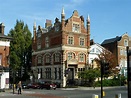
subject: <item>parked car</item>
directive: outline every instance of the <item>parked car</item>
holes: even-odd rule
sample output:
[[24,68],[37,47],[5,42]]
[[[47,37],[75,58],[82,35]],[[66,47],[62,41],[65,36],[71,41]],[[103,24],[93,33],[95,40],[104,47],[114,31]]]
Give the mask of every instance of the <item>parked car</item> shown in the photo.
[[57,86],[56,85],[56,84],[50,81],[45,81],[47,82],[43,82],[39,84],[40,87],[38,88],[42,89],[46,88],[44,89],[50,89],[48,90],[53,89],[55,90]]
[[22,84],[22,89],[27,89],[27,84]]
[[27,86],[28,89],[33,88],[31,89],[36,89],[40,87],[38,83],[29,83]]

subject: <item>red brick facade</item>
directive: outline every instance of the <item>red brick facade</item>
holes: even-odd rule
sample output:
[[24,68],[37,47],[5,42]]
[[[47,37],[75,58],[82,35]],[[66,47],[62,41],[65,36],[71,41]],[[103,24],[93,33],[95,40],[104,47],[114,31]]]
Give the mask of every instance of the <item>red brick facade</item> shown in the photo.
[[11,38],[5,35],[4,34],[4,27],[5,27],[3,23],[1,23],[0,26],[0,89],[9,89],[9,51]]
[[10,41],[12,39],[4,35],[4,27],[5,27],[3,23],[1,23],[0,26],[0,66],[5,67],[9,67],[9,53]]
[[121,72],[123,75],[127,76],[127,55],[126,48],[127,46],[131,47],[131,37],[126,33],[121,36],[120,37],[118,36],[115,38],[110,39],[106,40],[102,43],[103,48],[104,47],[113,53],[116,57],[117,61],[117,65],[122,69]]
[[[66,80],[71,79],[69,80],[73,80],[78,79],[78,71],[83,71],[86,67],[87,69],[88,53],[90,45],[90,22],[89,15],[86,24],[88,25],[84,26],[84,21],[85,23],[83,16],[79,16],[78,12],[75,10],[70,18],[66,19],[65,20],[65,15],[64,10],[63,8],[61,15],[61,23],[57,17],[55,20],[54,26],[53,27],[51,21],[47,21],[45,27],[47,28],[41,28],[39,25],[37,30],[36,25],[35,23],[33,29],[34,30],[34,34],[32,42],[33,42],[32,47],[33,51],[32,56],[32,68],[34,76],[34,79],[45,80],[51,80],[54,82],[58,82],[62,85],[60,86],[65,86],[66,84]],[[66,74],[66,71],[68,71],[68,74]]]

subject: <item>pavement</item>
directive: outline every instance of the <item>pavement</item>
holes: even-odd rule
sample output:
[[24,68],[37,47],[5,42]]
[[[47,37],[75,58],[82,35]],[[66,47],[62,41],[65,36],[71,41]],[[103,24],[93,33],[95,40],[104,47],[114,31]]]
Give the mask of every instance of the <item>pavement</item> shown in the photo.
[[52,95],[41,94],[30,91],[22,91],[22,94],[18,94],[16,90],[13,95],[13,90],[5,90],[5,92],[0,92],[0,98],[66,98],[64,97]]
[[[14,94],[13,94],[13,90],[5,90],[5,92],[0,92],[0,98],[67,98],[65,97],[58,96],[52,95],[42,94],[31,91],[22,91],[22,94],[17,94],[17,91],[14,92]],[[80,87],[76,88],[60,88],[58,89],[65,90],[97,90],[102,88],[100,87],[94,87],[96,88],[92,87]],[[117,88],[118,88],[120,87],[104,87],[104,89]],[[119,88],[125,88],[125,86],[122,86]]]

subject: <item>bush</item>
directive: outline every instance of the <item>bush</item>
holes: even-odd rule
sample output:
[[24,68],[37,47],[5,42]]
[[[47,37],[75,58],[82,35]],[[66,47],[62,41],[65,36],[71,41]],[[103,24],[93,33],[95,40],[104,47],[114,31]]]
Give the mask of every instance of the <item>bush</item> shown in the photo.
[[[106,79],[102,81],[103,82],[103,86],[107,87],[108,86],[119,86],[122,85],[120,86],[124,85],[123,81],[125,80],[121,80],[121,81],[118,79]],[[97,81],[96,83],[95,81],[95,85],[96,87],[100,87],[101,86],[101,81]]]

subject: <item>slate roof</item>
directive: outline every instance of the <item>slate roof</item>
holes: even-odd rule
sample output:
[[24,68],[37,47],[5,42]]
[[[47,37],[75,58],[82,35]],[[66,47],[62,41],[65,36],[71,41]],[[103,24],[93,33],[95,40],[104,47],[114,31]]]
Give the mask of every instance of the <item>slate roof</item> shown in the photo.
[[0,38],[7,39],[11,39],[13,38],[2,34],[0,34]]
[[121,40],[121,36],[119,37],[118,35],[117,37],[109,39],[104,40],[101,45],[112,43],[116,42]]

